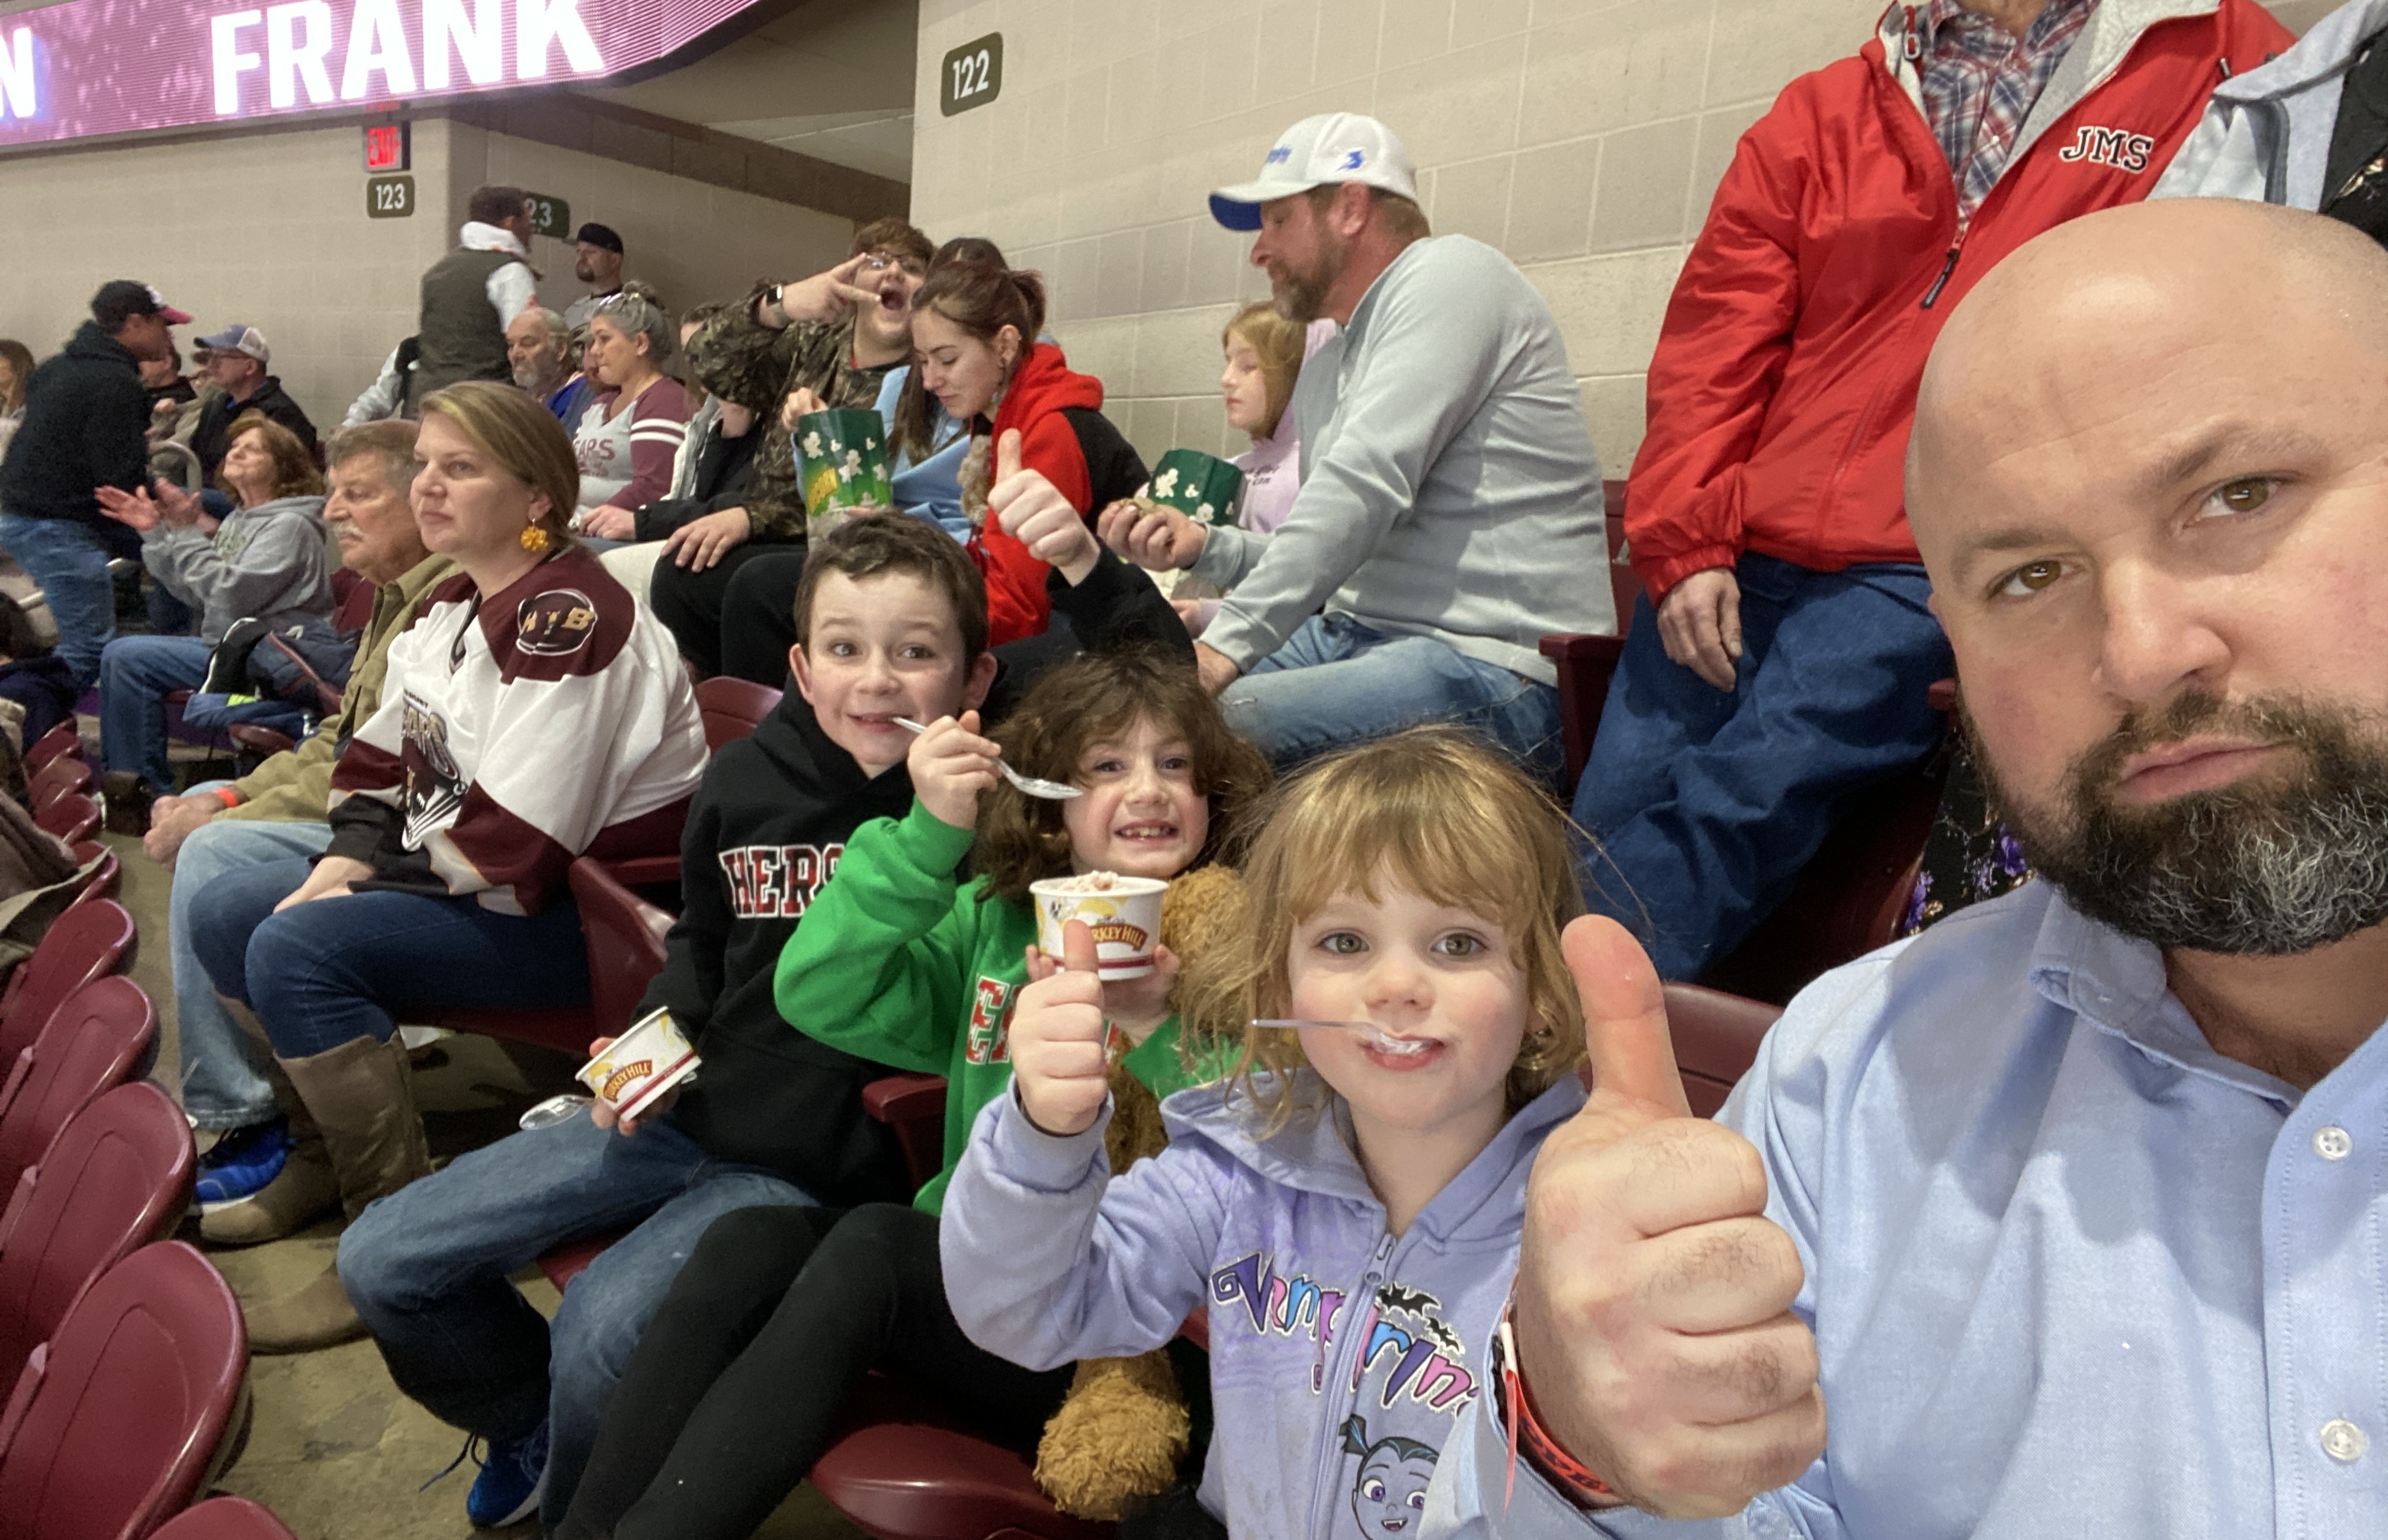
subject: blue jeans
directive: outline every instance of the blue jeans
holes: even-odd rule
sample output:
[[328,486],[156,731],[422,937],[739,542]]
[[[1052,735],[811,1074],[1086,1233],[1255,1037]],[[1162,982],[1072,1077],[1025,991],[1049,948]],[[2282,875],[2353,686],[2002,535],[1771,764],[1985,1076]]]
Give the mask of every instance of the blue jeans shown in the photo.
[[1501,746],[1536,775],[1556,782],[1563,759],[1556,689],[1461,654],[1436,639],[1382,633],[1346,615],[1329,613],[1307,619],[1277,652],[1259,661],[1218,697],[1226,720],[1283,769],[1329,751],[1429,722],[1451,722],[1471,728]]
[[399,1025],[393,1012],[465,1006],[493,1008],[576,1007],[590,999],[585,944],[576,905],[565,899],[528,918],[494,913],[473,899],[372,891],[311,902],[275,915],[273,906],[306,882],[311,863],[286,859],[248,867],[222,878],[192,913],[192,949],[219,992],[252,1006],[282,1059],[310,1057],[362,1036],[386,1040]]
[[159,792],[171,791],[174,781],[168,748],[166,694],[178,689],[195,689],[205,680],[211,645],[194,636],[123,636],[108,643],[100,661],[100,707],[105,768],[111,772],[139,772]]
[[1737,563],[1743,645],[1734,691],[1724,694],[1666,656],[1648,597],[1640,597],[1574,804],[1575,821],[1601,842],[1581,868],[1588,907],[1614,917],[1643,938],[1662,978],[1690,981],[1724,956],[1783,900],[1835,821],[1867,788],[1924,759],[1940,742],[1944,722],[1926,702],[1928,686],[1952,671],[1950,645],[1926,607],[1930,585],[1921,566],[1872,563],[1825,574],[1751,553]]
[[[551,1442],[543,1519],[549,1534],[561,1524],[589,1457],[609,1394],[690,1253],[712,1221],[733,1209],[811,1203],[794,1185],[761,1170],[716,1161],[666,1117],[626,1138],[598,1128],[584,1115],[547,1128],[511,1135],[369,1206],[341,1238],[337,1266],[346,1292],[373,1333],[398,1387],[444,1420],[492,1440],[516,1438],[550,1418]],[[636,1226],[572,1282],[551,1326],[518,1292],[510,1277],[547,1250],[586,1235]]]
[[0,513],[0,542],[42,589],[60,635],[56,653],[70,666],[78,686],[88,686],[98,674],[103,649],[115,636],[114,590],[107,569],[110,555],[95,531],[79,520],[34,518]]
[[331,828],[324,821],[270,821],[217,818],[190,834],[176,854],[170,903],[170,945],[184,1109],[199,1129],[231,1129],[266,1122],[279,1111],[265,1074],[264,1050],[228,1017],[191,943],[195,913],[202,899],[212,909],[216,885],[241,869],[321,853],[331,838]]

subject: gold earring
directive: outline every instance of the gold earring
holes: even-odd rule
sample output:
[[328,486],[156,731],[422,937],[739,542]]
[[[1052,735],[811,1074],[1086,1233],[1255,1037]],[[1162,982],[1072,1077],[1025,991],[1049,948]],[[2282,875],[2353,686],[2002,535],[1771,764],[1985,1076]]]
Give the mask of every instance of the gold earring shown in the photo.
[[540,525],[533,524],[527,527],[519,538],[519,542],[525,550],[534,554],[544,553],[551,543],[549,533]]

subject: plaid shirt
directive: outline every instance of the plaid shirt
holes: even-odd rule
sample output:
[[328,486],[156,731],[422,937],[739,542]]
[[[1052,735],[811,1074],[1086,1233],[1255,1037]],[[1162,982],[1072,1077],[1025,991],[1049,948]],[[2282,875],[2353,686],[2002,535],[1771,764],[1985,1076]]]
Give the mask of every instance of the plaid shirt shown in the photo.
[[2097,4],[2097,0],[2051,0],[2021,38],[1954,0],[1932,0],[1920,15],[1910,9],[1910,57],[1918,63],[1924,115],[1950,163],[1958,187],[1960,225],[1968,221],[2002,174],[2023,124]]

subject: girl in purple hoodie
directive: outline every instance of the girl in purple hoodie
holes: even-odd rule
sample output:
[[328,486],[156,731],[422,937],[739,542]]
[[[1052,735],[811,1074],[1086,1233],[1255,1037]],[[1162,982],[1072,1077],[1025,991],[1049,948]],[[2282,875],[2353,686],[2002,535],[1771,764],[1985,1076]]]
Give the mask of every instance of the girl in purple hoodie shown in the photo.
[[1416,1533],[1437,1454],[1489,1381],[1492,1341],[1516,1266],[1527,1177],[1543,1138],[1581,1105],[1582,1019],[1558,935],[1581,907],[1557,808],[1508,763],[1464,732],[1428,727],[1326,758],[1283,789],[1245,869],[1252,922],[1239,940],[1214,945],[1188,977],[1187,1031],[1242,1048],[1230,1080],[1168,1098],[1169,1149],[1112,1179],[1104,1154],[1103,1019],[1090,935],[1073,935],[1067,969],[1046,968],[1021,994],[1012,1026],[1013,1092],[986,1105],[947,1191],[939,1235],[949,1299],[959,1326],[983,1348],[1031,1368],[1143,1352],[1167,1342],[1191,1310],[1207,1305],[1216,1430],[1198,1497],[1209,1516],[1238,1534],[1295,1534],[1324,1540],[1400,1540]]

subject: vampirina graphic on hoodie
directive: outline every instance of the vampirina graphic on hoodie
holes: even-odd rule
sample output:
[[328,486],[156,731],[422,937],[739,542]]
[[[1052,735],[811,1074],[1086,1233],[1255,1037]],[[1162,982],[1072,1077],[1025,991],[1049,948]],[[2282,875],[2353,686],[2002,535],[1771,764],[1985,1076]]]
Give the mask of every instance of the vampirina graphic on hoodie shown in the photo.
[[[1527,1177],[1543,1139],[1581,1106],[1583,1087],[1570,1075],[1519,1111],[1397,1238],[1358,1164],[1340,1099],[1264,1136],[1251,1101],[1220,1086],[1182,1091],[1163,1102],[1169,1148],[1113,1178],[1104,1153],[1102,1123],[1069,1139],[1038,1132],[1007,1095],[985,1107],[944,1200],[940,1238],[948,1294],[957,1320],[978,1345],[1030,1368],[1144,1352],[1169,1341],[1191,1309],[1207,1305],[1215,1430],[1199,1496],[1236,1534],[1302,1534],[1318,1540],[1404,1540],[1416,1534],[1437,1455],[1486,1385],[1491,1342],[1516,1267]],[[1303,1071],[1296,1105],[1319,1106],[1318,1082]]]

